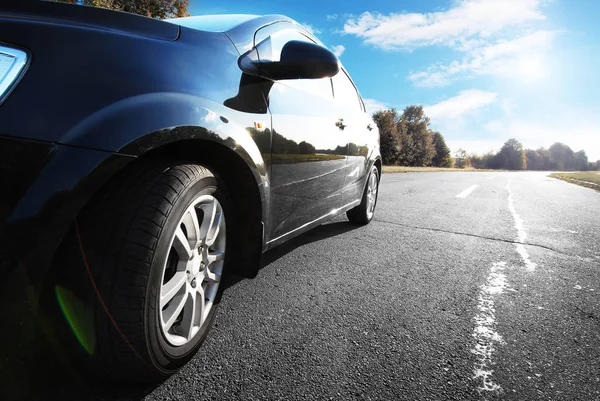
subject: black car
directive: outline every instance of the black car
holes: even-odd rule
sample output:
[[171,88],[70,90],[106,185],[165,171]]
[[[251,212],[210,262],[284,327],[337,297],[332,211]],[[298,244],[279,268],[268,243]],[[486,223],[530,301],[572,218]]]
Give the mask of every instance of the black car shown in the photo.
[[82,6],[34,1],[0,4],[0,270],[5,288],[22,295],[36,314],[35,324],[24,326],[79,363],[121,377],[146,380],[168,376],[191,358],[208,332],[218,303],[224,273],[253,278],[261,265],[261,255],[269,249],[344,212],[352,223],[366,224],[373,218],[381,169],[377,129],[349,75],[332,52],[303,27],[285,16],[217,15],[160,21],[130,14]]

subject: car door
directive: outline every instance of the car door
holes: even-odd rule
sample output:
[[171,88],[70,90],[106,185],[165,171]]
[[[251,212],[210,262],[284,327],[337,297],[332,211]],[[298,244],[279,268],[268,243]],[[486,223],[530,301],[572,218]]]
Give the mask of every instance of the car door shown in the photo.
[[361,198],[368,169],[369,153],[372,147],[373,123],[366,112],[364,104],[361,99],[355,86],[346,71],[342,68],[339,73],[332,78],[334,91],[334,100],[339,121],[339,127],[342,131],[347,142],[347,163],[344,171],[343,204],[348,204]]
[[[336,112],[333,98],[331,78],[312,79],[281,80],[275,82],[265,95],[271,115],[272,134],[270,183],[271,187],[271,213],[269,237],[272,241],[282,237],[303,225],[322,218],[341,205],[341,192],[344,182],[344,172],[346,165],[346,153],[347,141],[344,134],[336,125]],[[256,35],[256,39],[259,58],[277,61],[284,45],[291,40],[315,42],[299,30],[298,26],[285,22],[281,22],[259,30]]]

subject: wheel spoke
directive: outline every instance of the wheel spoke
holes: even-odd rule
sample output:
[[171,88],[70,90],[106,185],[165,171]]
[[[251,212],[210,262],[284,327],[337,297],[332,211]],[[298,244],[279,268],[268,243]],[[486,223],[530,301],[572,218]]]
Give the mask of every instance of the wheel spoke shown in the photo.
[[173,247],[176,251],[180,259],[185,260],[190,260],[192,256],[193,252],[191,248],[190,243],[186,235],[180,226],[179,226],[175,232],[175,236],[173,242]]
[[217,212],[217,207],[216,202],[213,201],[199,205],[204,212],[204,214],[200,228],[200,237],[204,244],[206,244],[209,234],[214,223]]
[[216,283],[220,282],[221,278],[221,275],[211,271],[207,268],[205,271],[205,275],[204,282],[211,283]]
[[214,220],[212,225],[208,232],[206,241],[205,242],[208,246],[212,246],[217,238],[219,234],[221,226],[222,217],[222,213],[217,213]]
[[204,289],[201,284],[197,286],[196,293],[196,312],[197,310],[196,319],[196,324],[199,328],[204,322],[205,318],[206,307],[205,302],[205,294]]
[[196,207],[192,204],[185,213],[182,219],[182,222],[185,226],[188,233],[188,241],[191,242],[192,248],[198,247],[201,236],[200,233],[200,224],[198,220],[197,212]]
[[184,313],[181,328],[181,335],[189,341],[194,335],[196,331],[193,329],[200,326],[202,321],[202,316],[204,308],[204,299],[202,287],[200,285],[197,290],[191,290]]
[[163,285],[161,289],[160,306],[161,310],[168,302],[172,300],[174,296],[180,292],[181,288],[185,285],[187,278],[186,272],[182,271],[178,271],[167,283]]
[[189,340],[192,334],[193,330],[196,313],[196,291],[192,290],[189,294],[188,298],[186,301],[186,308],[184,309],[182,322],[179,328],[178,333],[184,337]]
[[224,260],[225,255],[225,251],[215,250],[211,250],[211,251],[207,253],[207,258],[206,256],[207,261],[207,265],[209,266],[215,262]]
[[181,312],[184,308],[188,300],[189,296],[189,292],[186,292],[180,296],[175,297],[170,305],[168,306],[166,310],[162,311],[163,317],[164,330],[169,331],[173,325],[173,324]]

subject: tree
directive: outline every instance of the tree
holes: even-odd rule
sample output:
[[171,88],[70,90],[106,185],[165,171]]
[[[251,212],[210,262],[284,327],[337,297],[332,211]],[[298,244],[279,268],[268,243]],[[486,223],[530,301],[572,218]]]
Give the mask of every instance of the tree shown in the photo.
[[[399,129],[401,140],[401,144],[400,159],[403,159],[408,165],[419,166],[430,166],[436,151],[434,145],[432,132],[429,128],[430,119],[424,114],[423,106],[412,105],[406,107],[403,112]],[[406,151],[403,155],[404,148]]]
[[395,109],[378,111],[373,114],[373,119],[378,127],[380,139],[380,150],[384,165],[392,165],[397,163],[400,146],[400,140],[398,130],[398,115]]
[[543,165],[542,169],[545,170],[550,170],[551,168],[551,157],[550,152],[549,150],[542,147],[538,149],[535,152],[541,156]]
[[153,18],[162,19],[176,17],[182,17],[189,16],[187,9],[189,0],[53,0],[61,2],[112,9],[146,16]]
[[525,155],[523,149],[522,144],[515,139],[509,139],[503,146],[498,154],[497,154],[492,161],[492,168],[515,170],[520,170],[525,169],[527,165]]
[[438,167],[452,167],[452,160],[450,150],[446,144],[444,138],[441,133],[436,131],[437,132],[433,132],[433,142],[435,150],[435,154],[432,160],[432,165]]
[[584,150],[580,150],[580,151],[575,153],[574,158],[574,163],[575,165],[573,166],[574,170],[583,171],[587,171],[588,169],[588,158]]
[[526,150],[525,154],[527,163],[527,168],[530,170],[543,170],[545,169],[543,156],[537,151],[533,150]]
[[415,166],[415,157],[416,151],[414,141],[408,130],[408,124],[404,115],[402,115],[397,123],[397,128],[399,140],[400,145],[398,149],[397,164],[405,166]]
[[315,147],[311,144],[304,141],[303,141],[298,144],[299,148],[299,153],[304,154],[314,154],[315,152]]
[[477,169],[483,169],[490,168],[490,160],[496,155],[491,151],[482,155],[475,154],[471,154],[469,157],[469,161],[470,165],[471,166]]
[[467,168],[471,166],[470,161],[470,159],[467,153],[464,149],[460,148],[455,152],[454,164],[456,168]]
[[550,169],[557,170],[570,170],[574,169],[575,163],[575,157],[572,149],[568,146],[562,143],[557,142],[550,146],[549,150],[551,162]]

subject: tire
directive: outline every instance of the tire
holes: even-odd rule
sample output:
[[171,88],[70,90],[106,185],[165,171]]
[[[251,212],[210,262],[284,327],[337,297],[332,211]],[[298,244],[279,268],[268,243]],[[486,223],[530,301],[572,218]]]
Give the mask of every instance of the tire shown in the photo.
[[357,224],[364,225],[368,224],[373,218],[377,201],[379,178],[379,173],[376,166],[372,166],[371,170],[367,179],[367,183],[360,204],[354,208],[347,211],[347,216],[350,222]]
[[[76,336],[86,351],[85,364],[96,372],[112,378],[148,382],[159,380],[172,374],[191,359],[205,338],[212,324],[223,287],[220,283],[226,269],[227,225],[225,218],[229,213],[229,204],[223,189],[209,170],[198,165],[149,160],[133,167],[107,188],[78,218],[75,225],[76,253],[71,243],[64,257],[78,267],[78,283],[65,284],[79,294],[94,312],[93,324],[79,331],[91,331],[94,338],[85,345],[76,331]],[[86,294],[74,290],[82,286],[87,289]],[[67,316],[71,328],[75,326]]]

